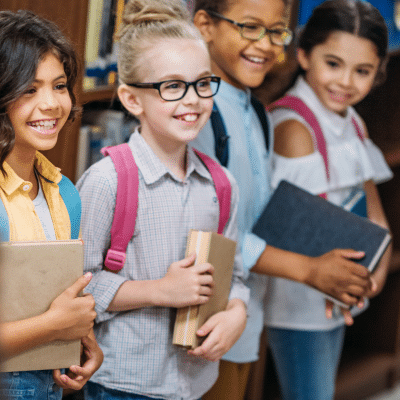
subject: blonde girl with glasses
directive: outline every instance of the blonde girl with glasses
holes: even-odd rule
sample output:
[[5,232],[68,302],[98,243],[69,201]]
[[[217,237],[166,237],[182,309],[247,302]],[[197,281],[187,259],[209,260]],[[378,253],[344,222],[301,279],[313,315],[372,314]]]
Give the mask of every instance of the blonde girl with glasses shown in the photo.
[[[85,173],[77,184],[83,203],[82,234],[85,245],[85,270],[92,272],[93,278],[87,290],[95,297],[97,314],[95,332],[105,358],[102,366],[88,383],[85,394],[85,400],[112,399],[198,399],[214,384],[218,374],[218,361],[237,340],[245,327],[248,290],[243,283],[240,253],[236,254],[230,297],[226,310],[211,317],[196,333],[206,339],[199,347],[191,351],[172,345],[172,331],[177,308],[206,303],[213,292],[213,266],[209,264],[194,264],[195,255],[185,256],[186,243],[189,230],[216,231],[218,227],[219,208],[211,175],[189,144],[197,135],[209,118],[220,79],[213,76],[207,47],[197,29],[191,24],[184,4],[179,0],[131,0],[126,5],[119,40],[120,51],[118,63],[119,81],[118,96],[127,111],[140,120],[140,126],[131,136],[128,143],[139,170],[139,202],[134,235],[128,246],[125,264],[120,272],[114,273],[103,269],[104,256],[110,245],[110,233],[116,201],[117,177],[113,162],[107,157],[95,164]],[[232,176],[225,170],[232,187],[230,217],[224,231],[226,237],[237,240],[237,222],[238,188]]]

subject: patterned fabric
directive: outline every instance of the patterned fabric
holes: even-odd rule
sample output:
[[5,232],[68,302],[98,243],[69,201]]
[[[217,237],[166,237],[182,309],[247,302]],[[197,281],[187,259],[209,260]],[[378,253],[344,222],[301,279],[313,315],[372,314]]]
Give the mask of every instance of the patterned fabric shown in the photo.
[[[139,170],[139,203],[134,236],[127,248],[127,258],[124,268],[117,274],[102,270],[103,259],[110,244],[110,232],[115,205],[117,177],[112,161],[108,156],[94,165],[84,174],[77,184],[83,204],[82,234],[85,245],[85,271],[92,271],[94,276],[87,289],[95,297],[98,316],[94,332],[105,356],[102,367],[93,375],[92,380],[109,388],[137,394],[168,399],[197,399],[213,385],[218,373],[218,364],[188,356],[185,350],[172,345],[172,332],[176,309],[159,307],[147,307],[127,312],[108,312],[107,308],[121,284],[128,280],[156,280],[164,276],[171,263],[184,258],[187,236],[190,229],[217,231],[219,210],[215,191],[210,174],[190,148],[187,154],[187,173],[183,181],[174,176],[160,161],[137,131],[131,137],[129,143]],[[233,283],[230,298],[239,298],[247,302],[248,290],[242,283],[241,257],[238,251],[235,260]],[[238,189],[233,177],[227,171],[232,187],[232,208],[231,217],[224,232],[225,237],[237,240],[236,219],[237,215]]]

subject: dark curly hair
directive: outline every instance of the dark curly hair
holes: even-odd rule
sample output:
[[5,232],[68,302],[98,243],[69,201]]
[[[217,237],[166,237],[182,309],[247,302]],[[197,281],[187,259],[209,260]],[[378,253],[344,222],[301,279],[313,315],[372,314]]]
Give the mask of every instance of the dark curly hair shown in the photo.
[[[229,10],[229,8],[235,4],[235,0],[195,0],[194,5],[194,13],[195,13],[200,10],[211,11],[221,14],[222,14],[228,10]],[[282,0],[283,2],[286,6],[289,4],[289,0]],[[267,1],[269,0],[264,0]]]
[[0,171],[5,174],[3,166],[5,160],[14,146],[15,134],[11,123],[6,112],[7,106],[18,99],[34,81],[38,66],[47,53],[51,52],[58,57],[64,68],[67,79],[67,87],[72,103],[72,109],[68,119],[73,120],[80,110],[76,103],[76,98],[73,90],[78,76],[78,60],[73,46],[65,37],[59,28],[52,22],[42,18],[29,11],[17,11],[19,12],[0,11]]

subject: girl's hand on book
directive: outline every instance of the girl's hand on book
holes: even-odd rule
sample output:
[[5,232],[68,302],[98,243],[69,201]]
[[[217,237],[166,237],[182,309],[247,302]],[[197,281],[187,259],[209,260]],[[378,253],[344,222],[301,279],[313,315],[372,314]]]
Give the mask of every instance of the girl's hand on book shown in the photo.
[[196,255],[192,254],[185,259],[172,263],[164,277],[159,280],[159,298],[158,305],[166,307],[174,307],[178,308],[193,305],[203,304],[207,302],[212,293],[212,288],[214,284],[212,275],[214,271],[213,266],[209,263],[193,265]]
[[94,337],[93,333],[90,338],[90,336],[82,338],[82,343],[81,366],[75,365],[70,367],[67,374],[61,374],[60,370],[53,370],[53,379],[57,385],[64,389],[80,390],[101,365],[103,360],[103,353]]
[[203,337],[207,336],[202,345],[193,350],[189,350],[188,353],[192,355],[204,358],[209,361],[218,361],[236,342],[240,337],[245,328],[247,319],[246,312],[246,307],[242,301],[238,299],[233,299],[229,301],[226,310],[218,313],[209,318],[197,332],[198,336]]
[[306,283],[328,294],[349,305],[356,305],[361,297],[363,297],[371,288],[370,272],[363,266],[350,260],[353,259],[362,259],[365,253],[348,249],[336,249],[318,257],[310,257],[311,269]]
[[96,314],[94,309],[95,303],[93,296],[89,294],[79,295],[88,284],[92,277],[92,273],[87,273],[80,278],[53,301],[47,313],[54,333],[54,340],[74,340],[83,338],[89,334],[93,327]]

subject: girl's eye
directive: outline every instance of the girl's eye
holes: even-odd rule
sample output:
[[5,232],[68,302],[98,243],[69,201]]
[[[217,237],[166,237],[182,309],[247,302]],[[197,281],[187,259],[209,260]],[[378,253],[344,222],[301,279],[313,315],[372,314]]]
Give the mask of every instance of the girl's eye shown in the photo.
[[358,69],[358,71],[357,71],[360,75],[367,76],[371,73],[370,72],[368,69]]
[[55,87],[56,90],[63,90],[67,88],[67,84],[65,83],[59,83],[61,84],[57,84]]
[[36,93],[36,89],[33,87],[31,87],[27,89],[26,90],[24,93],[24,95],[31,95],[35,93]]
[[328,60],[327,62],[328,66],[332,67],[330,68],[335,68],[339,66],[339,65],[336,61]]

